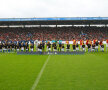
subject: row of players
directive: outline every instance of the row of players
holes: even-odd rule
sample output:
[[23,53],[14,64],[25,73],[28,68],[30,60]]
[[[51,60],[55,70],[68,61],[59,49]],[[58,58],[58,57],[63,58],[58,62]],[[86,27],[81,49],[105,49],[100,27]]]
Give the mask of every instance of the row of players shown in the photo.
[[[8,52],[13,51],[21,51],[19,50],[24,51],[34,51],[34,47],[36,44],[36,51],[45,51],[45,45],[47,48],[46,48],[47,50],[46,51],[64,51],[66,47],[67,52],[68,50],[69,52],[71,47],[68,40],[67,42],[66,40],[66,45],[63,44],[61,39],[60,41],[59,39],[58,43],[56,40],[51,41],[53,42],[48,42],[50,41],[46,42],[43,41],[39,43],[38,42],[37,40],[35,43],[32,41],[27,42],[29,41],[22,42],[24,41],[18,41],[14,42],[10,41],[0,42],[0,49],[1,53],[3,50],[3,52],[8,51]],[[87,40],[85,44],[83,40],[80,40],[80,47],[79,45],[78,42],[79,41],[73,40],[73,44],[72,45],[73,51],[79,51],[79,47],[81,48],[82,51],[86,51],[86,48],[88,48],[88,52],[94,51],[98,51],[98,47],[100,46],[101,51],[104,51],[104,46],[103,41],[93,40],[94,41]],[[106,40],[106,50],[107,52],[108,44],[108,40]]]

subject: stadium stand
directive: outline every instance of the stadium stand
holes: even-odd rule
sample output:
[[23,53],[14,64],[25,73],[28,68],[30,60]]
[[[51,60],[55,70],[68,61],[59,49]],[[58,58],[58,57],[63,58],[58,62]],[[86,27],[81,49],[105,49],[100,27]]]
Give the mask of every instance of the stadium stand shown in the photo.
[[104,40],[108,39],[108,28],[106,27],[56,27],[58,28],[54,27],[35,27],[23,28],[19,27],[21,28],[0,28],[0,40],[13,40],[11,41],[18,40],[16,41],[23,40],[41,40],[39,41],[46,40],[53,40],[54,38],[58,40],[61,39],[65,41],[67,40],[71,41],[74,37],[77,40],[83,39],[84,40],[89,39],[91,40],[95,39],[102,40],[100,39]]

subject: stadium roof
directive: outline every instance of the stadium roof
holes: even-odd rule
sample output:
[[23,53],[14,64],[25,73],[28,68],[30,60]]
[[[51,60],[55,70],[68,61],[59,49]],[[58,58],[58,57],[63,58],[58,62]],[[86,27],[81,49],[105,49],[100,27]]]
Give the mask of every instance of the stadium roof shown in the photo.
[[58,18],[52,17],[54,18],[1,18],[0,21],[0,25],[76,25],[91,24],[108,24],[108,17],[56,17]]

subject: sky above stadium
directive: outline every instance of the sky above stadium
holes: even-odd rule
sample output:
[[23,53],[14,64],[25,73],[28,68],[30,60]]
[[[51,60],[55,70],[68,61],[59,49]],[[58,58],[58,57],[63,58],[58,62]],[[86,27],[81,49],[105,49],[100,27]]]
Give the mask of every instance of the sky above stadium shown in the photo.
[[104,17],[108,17],[108,0],[0,0],[0,18],[22,18],[27,17],[25,18],[38,17],[97,17],[99,16]]

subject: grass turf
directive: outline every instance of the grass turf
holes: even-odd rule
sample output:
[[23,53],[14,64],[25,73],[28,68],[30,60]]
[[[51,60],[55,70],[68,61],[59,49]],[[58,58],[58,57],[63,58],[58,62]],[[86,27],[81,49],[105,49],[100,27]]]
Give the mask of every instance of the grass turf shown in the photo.
[[[51,55],[49,61],[46,66],[41,77],[37,86],[35,89],[36,90],[108,90],[108,70],[107,72],[108,66],[108,53],[104,52],[100,52],[96,53],[87,53],[83,55]],[[41,56],[35,55],[25,55],[7,54],[0,54],[0,90],[30,90],[35,81],[37,77],[37,76],[48,57],[47,55],[39,55]]]
[[41,68],[43,65],[47,57],[48,56],[29,56],[10,54],[4,54],[0,55],[0,90],[30,90],[31,87],[34,82],[35,79],[41,69]]

